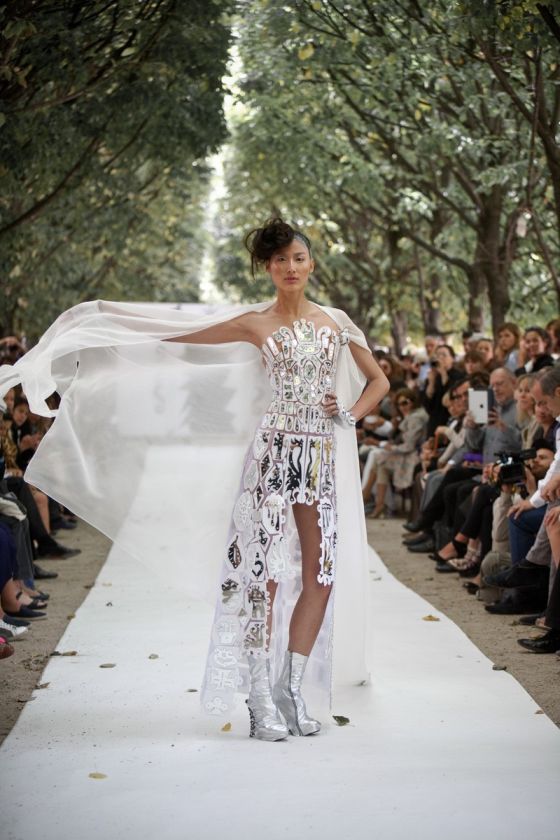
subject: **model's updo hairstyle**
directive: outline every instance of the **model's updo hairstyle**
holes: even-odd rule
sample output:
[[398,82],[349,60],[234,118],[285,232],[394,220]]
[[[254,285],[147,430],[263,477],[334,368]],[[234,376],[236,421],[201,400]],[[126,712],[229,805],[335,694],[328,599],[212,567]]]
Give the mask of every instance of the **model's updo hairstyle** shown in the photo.
[[253,278],[260,265],[265,264],[277,250],[291,244],[296,237],[304,243],[311,255],[311,243],[309,238],[277,216],[266,221],[263,227],[253,229],[246,236],[244,242],[245,246],[251,255],[251,270]]

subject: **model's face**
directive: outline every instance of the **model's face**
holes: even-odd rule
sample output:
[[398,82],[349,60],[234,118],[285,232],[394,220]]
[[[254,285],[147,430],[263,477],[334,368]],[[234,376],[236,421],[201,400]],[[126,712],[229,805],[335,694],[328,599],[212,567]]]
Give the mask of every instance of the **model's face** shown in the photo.
[[301,290],[305,288],[310,274],[314,269],[314,263],[305,244],[298,239],[294,239],[290,244],[279,249],[274,253],[266,265],[267,270],[277,290],[282,292],[296,290]]
[[485,364],[492,359],[494,354],[492,342],[483,340],[480,340],[477,344],[476,348],[479,353],[483,356]]
[[503,330],[498,337],[498,342],[500,349],[504,352],[508,352],[513,349],[515,345],[516,339],[514,334],[508,330]]
[[492,373],[490,380],[490,385],[494,392],[495,397],[498,404],[504,404],[513,398],[514,394],[514,383],[503,370],[499,370]]
[[533,412],[535,401],[532,395],[532,389],[530,380],[524,379],[517,384],[515,392],[515,397],[519,406],[524,412],[529,413]]
[[524,342],[528,356],[532,359],[546,352],[546,344],[542,337],[536,332],[532,331],[528,331],[524,337]]

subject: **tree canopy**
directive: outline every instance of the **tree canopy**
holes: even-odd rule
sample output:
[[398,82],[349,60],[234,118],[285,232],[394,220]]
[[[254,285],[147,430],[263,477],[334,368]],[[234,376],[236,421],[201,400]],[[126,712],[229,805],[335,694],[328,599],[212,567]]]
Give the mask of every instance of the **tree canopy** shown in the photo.
[[202,0],[147,0],[134,4],[113,0],[86,2],[29,0],[5,5],[0,12],[0,174],[3,182],[0,203],[0,242],[1,262],[0,309],[3,330],[23,327],[38,332],[65,306],[101,296],[119,298],[194,300],[198,294],[197,270],[204,245],[201,231],[208,172],[206,157],[224,142],[223,83],[230,37],[226,16],[232,4]]
[[[555,317],[560,301],[560,0],[543,4],[528,0],[435,0],[428,4],[407,0],[152,0],[131,4],[116,0],[25,0],[0,6],[0,255],[0,320],[3,331],[25,327],[35,337],[62,308],[95,297],[180,301],[199,299],[201,263],[212,253],[216,285],[233,298],[262,299],[269,292],[266,278],[251,278],[242,244],[246,231],[277,214],[299,225],[312,238],[317,267],[311,281],[315,298],[343,308],[372,335],[392,337],[399,350],[411,334],[497,327],[507,318],[527,322]],[[204,231],[209,199],[210,155],[221,150],[226,183],[209,238]]]

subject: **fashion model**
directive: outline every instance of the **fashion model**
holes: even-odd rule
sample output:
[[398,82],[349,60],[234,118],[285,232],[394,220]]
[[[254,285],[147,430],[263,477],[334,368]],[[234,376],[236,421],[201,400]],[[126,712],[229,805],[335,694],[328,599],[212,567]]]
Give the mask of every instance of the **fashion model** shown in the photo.
[[[100,391],[133,359],[139,377],[138,359],[146,360],[156,342],[188,345],[190,354],[203,348],[202,375],[212,376],[208,358],[214,345],[229,347],[228,365],[233,365],[242,344],[250,345],[247,378],[254,384],[264,372],[267,392],[259,413],[249,413],[249,436],[225,547],[222,551],[218,598],[201,698],[205,712],[224,716],[232,707],[236,691],[248,693],[251,737],[272,741],[318,733],[322,724],[308,714],[300,688],[311,653],[311,681],[331,690],[333,633],[333,587],[341,569],[353,583],[346,585],[346,614],[359,612],[367,582],[360,557],[365,542],[355,430],[356,421],[372,411],[388,391],[388,383],[360,331],[342,311],[319,306],[306,299],[305,291],[314,263],[308,238],[280,219],[273,219],[247,236],[253,271],[263,266],[277,293],[272,301],[199,318],[142,305],[97,302],[79,305],[61,316],[19,366],[0,370],[0,387],[21,381],[34,410],[45,414],[44,397],[56,387],[63,395],[59,415],[30,465],[30,480],[117,540],[126,534],[116,523],[129,512],[119,507],[118,493],[104,481],[95,458],[84,454],[96,424],[83,425],[84,400],[93,394],[98,405]],[[73,475],[62,478],[54,467],[56,452],[68,455],[77,446]],[[363,645],[365,615],[346,647]],[[114,458],[123,464],[133,447],[128,439],[126,447],[114,450]],[[88,495],[96,503],[80,508],[79,500]],[[98,436],[98,446],[110,447],[112,442]],[[355,670],[350,680],[368,676]],[[347,649],[343,656],[350,661],[353,653]],[[131,381],[122,374],[123,389]],[[260,370],[254,366],[256,351]]]

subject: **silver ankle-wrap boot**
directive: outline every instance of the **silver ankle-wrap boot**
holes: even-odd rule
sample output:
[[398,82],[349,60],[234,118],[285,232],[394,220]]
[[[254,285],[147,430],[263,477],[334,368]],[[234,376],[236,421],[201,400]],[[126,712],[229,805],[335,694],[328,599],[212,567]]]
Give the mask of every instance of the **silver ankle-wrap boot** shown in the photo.
[[286,721],[291,734],[297,736],[305,736],[318,733],[322,727],[320,722],[308,716],[303,698],[300,689],[308,657],[291,651],[286,651],[283,667],[280,677],[273,690],[273,699]]
[[275,741],[287,738],[289,733],[288,729],[282,720],[272,698],[269,673],[270,669],[270,660],[248,656],[248,660],[250,676],[250,688],[249,695],[246,701],[250,717],[250,737],[268,741]]

